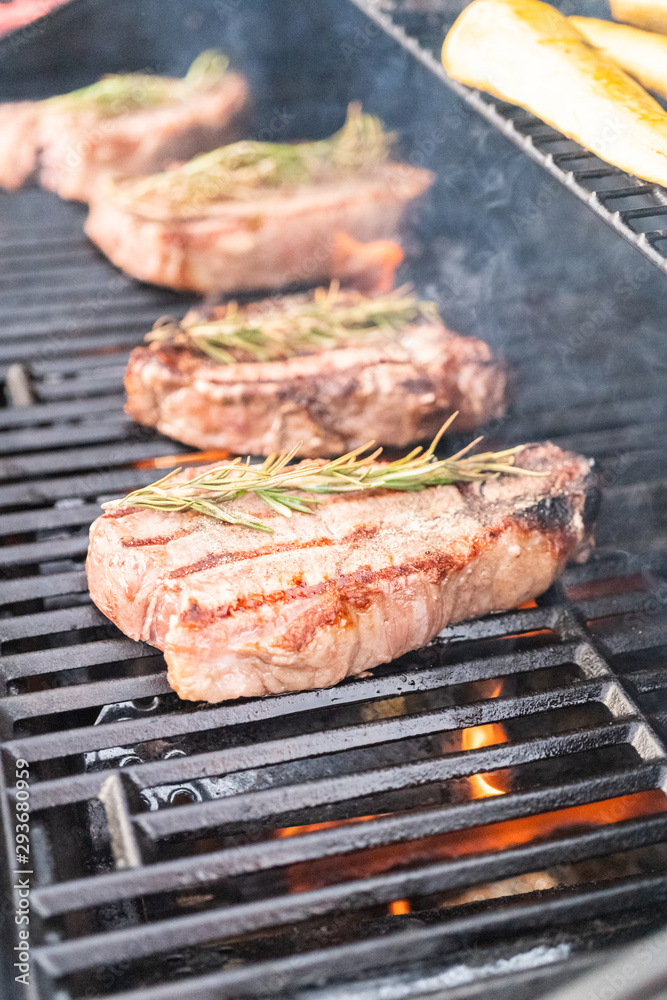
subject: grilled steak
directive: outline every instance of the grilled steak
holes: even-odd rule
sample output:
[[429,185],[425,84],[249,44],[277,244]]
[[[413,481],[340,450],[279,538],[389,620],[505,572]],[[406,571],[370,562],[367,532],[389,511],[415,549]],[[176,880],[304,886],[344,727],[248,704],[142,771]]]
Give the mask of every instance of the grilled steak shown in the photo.
[[[213,701],[328,686],[429,642],[447,623],[508,609],[545,591],[570,557],[584,558],[597,498],[587,460],[549,444],[527,446],[516,456],[519,467],[547,472],[544,477],[508,475],[481,483],[427,488],[420,493],[366,492],[326,497],[313,514],[294,514],[289,520],[271,512],[254,496],[243,497],[230,505],[269,520],[276,533],[271,536],[196,514],[129,508],[113,509],[92,524],[87,569],[91,596],[100,609],[127,634],[164,649],[169,682],[182,699]],[[190,478],[202,469],[178,475]]]
[[226,72],[214,85],[185,94],[177,90],[160,105],[110,114],[108,109],[56,100],[0,105],[0,186],[13,191],[34,177],[45,187],[68,199],[88,201],[107,177],[124,177],[155,173],[176,161],[182,161],[238,136],[238,119],[248,99],[246,81],[238,73]]
[[380,445],[402,446],[434,436],[447,417],[458,409],[457,430],[470,429],[504,413],[507,377],[503,362],[494,358],[484,342],[454,334],[437,322],[405,323],[402,329],[361,330],[357,338],[333,347],[321,342],[306,352],[278,360],[256,361],[239,351],[236,363],[222,365],[188,344],[156,343],[132,351],[125,380],[128,399],[125,410],[136,420],[197,448],[222,448],[234,453],[268,454],[286,451],[297,441],[303,442],[298,454],[311,457],[335,456],[373,440]]
[[393,140],[376,117],[363,113],[359,105],[351,104],[343,127],[327,139],[295,143],[237,142],[195,159],[171,171],[141,180],[121,183],[92,203],[85,231],[114,264],[138,278],[177,289],[219,293],[280,288],[292,284],[311,285],[340,273],[340,233],[350,240],[368,242],[394,236],[407,203],[422,194],[434,180],[429,171],[386,161]]
[[264,191],[249,200],[223,200],[207,206],[198,216],[183,218],[155,218],[127,206],[120,192],[93,201],[84,229],[89,237],[115,265],[140,280],[181,290],[223,293],[280,288],[292,284],[312,284],[330,279],[336,272],[334,264],[335,235],[341,231],[362,242],[394,237],[407,204],[420,195],[432,184],[433,176],[429,171],[396,163],[380,165],[372,176],[346,179],[304,187],[296,191]]

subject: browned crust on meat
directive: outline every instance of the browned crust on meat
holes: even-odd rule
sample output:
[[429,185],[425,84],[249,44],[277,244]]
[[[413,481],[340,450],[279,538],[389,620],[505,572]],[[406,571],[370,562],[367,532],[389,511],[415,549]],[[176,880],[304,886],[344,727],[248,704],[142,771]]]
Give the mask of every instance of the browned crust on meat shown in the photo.
[[160,545],[165,545],[174,539],[175,535],[164,535],[140,539],[136,539],[130,538],[121,540],[121,544],[125,547],[136,547]]
[[[266,549],[257,549],[239,552],[226,552],[210,555],[192,564],[170,571],[169,579],[178,579],[208,570],[220,565],[228,565],[232,563],[259,558],[266,554]],[[318,538],[302,543],[294,542],[282,543],[272,547],[272,551],[280,553],[294,551],[306,548],[315,548],[334,544],[330,538]]]
[[[384,583],[414,576],[423,577],[439,585],[449,574],[460,571],[473,560],[480,558],[512,524],[509,520],[506,526],[489,530],[473,540],[469,559],[436,552],[429,557],[375,571],[369,566],[362,567],[353,574],[345,575],[312,588],[313,594],[304,593],[309,588],[295,587],[285,592],[285,601],[322,594],[324,599],[315,612],[297,620],[283,635],[281,645],[286,652],[302,653],[314,639],[320,629],[332,626],[344,627],[353,625],[354,617],[350,612],[362,612],[368,610],[373,600],[373,593],[378,591]],[[558,564],[572,547],[573,541],[572,533],[555,531],[548,534],[548,543]],[[233,613],[238,613],[242,608],[234,608]],[[271,604],[275,595],[269,595]]]
[[[237,552],[221,552],[207,556],[188,566],[181,566],[177,569],[172,570],[169,576],[169,580],[179,580],[186,576],[191,576],[196,573],[202,573],[217,566],[228,566],[232,563],[242,562],[252,559],[259,559],[267,554],[267,547],[260,549],[250,549]],[[273,554],[285,552],[297,552],[306,549],[316,549],[335,544],[332,538],[321,537],[310,539],[306,542],[283,542],[271,545],[270,549]],[[352,545],[362,539],[372,538],[377,534],[378,528],[366,525],[360,525],[340,540],[342,545]],[[153,544],[152,539],[147,542],[142,540],[136,543],[140,545]]]
[[[211,554],[192,564],[181,567],[169,573],[169,579],[178,579],[208,570],[220,565],[224,565],[261,558],[267,553],[267,546],[263,548]],[[334,545],[334,540],[328,537],[318,537],[304,542],[285,542],[271,545],[270,550],[273,554],[291,552]],[[353,544],[363,539],[372,538],[377,532],[378,528],[366,525],[357,527],[342,539],[340,544]],[[134,543],[135,545],[148,544],[153,544],[152,540],[141,540]],[[122,544],[130,544],[123,540]]]
[[402,447],[433,436],[452,413],[458,411],[457,430],[469,430],[505,414],[508,376],[505,365],[478,339],[457,336],[440,325],[408,325],[398,338],[385,336],[343,348],[318,350],[309,354],[268,363],[246,362],[223,366],[188,348],[157,344],[136,348],[131,354],[125,380],[127,397],[126,411],[135,421],[151,426],[176,439],[199,448],[223,448],[235,453],[268,454],[287,450],[301,440],[300,454],[307,457],[331,456],[347,452],[372,439],[380,445]]
[[106,510],[101,516],[107,519],[117,519],[129,516],[132,514],[136,513],[142,508],[127,506]]
[[[121,539],[121,546],[128,548],[133,548],[147,546],[165,545],[172,541],[186,536],[192,533],[191,531],[181,530],[168,535],[158,535],[150,537],[141,538],[127,537]],[[122,515],[123,507],[118,511],[108,511],[102,516],[117,517]],[[136,511],[140,508],[130,508],[128,512]]]
[[[277,534],[260,540],[250,531],[197,516],[136,510],[124,520],[100,517],[91,528],[91,545],[87,565],[91,595],[100,608],[134,638],[143,638],[165,650],[170,682],[182,698],[215,700],[328,685],[387,661],[429,640],[447,624],[492,611],[504,611],[546,589],[571,557],[581,558],[587,549],[599,494],[586,460],[549,445],[527,447],[516,457],[519,466],[547,473],[542,477],[507,476],[481,483],[432,488],[417,494],[356,494],[356,501],[341,505],[327,501],[312,514],[270,520]],[[152,542],[159,536],[174,536],[179,526],[194,533],[161,545],[124,546],[127,537]],[[256,498],[245,497],[242,505],[257,516],[266,510]]]

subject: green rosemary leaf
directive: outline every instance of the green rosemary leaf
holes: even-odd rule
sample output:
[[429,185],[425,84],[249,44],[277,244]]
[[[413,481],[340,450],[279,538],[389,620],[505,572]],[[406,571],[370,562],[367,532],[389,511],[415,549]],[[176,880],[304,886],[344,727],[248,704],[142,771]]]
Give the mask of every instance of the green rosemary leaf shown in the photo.
[[374,331],[393,332],[420,318],[433,322],[441,322],[435,303],[420,301],[407,285],[374,299],[353,291],[340,291],[337,282],[333,282],[328,291],[320,288],[311,296],[284,297],[276,304],[260,309],[251,305],[241,310],[234,301],[224,307],[224,314],[219,318],[207,321],[193,320],[180,325],[159,321],[146,338],[149,342],[169,343],[197,348],[218,363],[229,364],[244,360],[262,362],[287,358],[308,352],[320,346],[338,347],[367,336]]
[[134,491],[122,499],[110,501],[102,505],[105,509],[132,506],[169,512],[192,511],[235,525],[273,533],[269,524],[225,505],[252,493],[269,508],[282,516],[291,517],[293,511],[304,514],[313,513],[311,505],[324,502],[307,494],[331,494],[383,489],[412,492],[440,485],[489,479],[504,474],[540,476],[544,474],[514,467],[514,457],[523,446],[502,451],[437,459],[434,453],[436,444],[455,418],[455,413],[444,425],[428,449],[416,448],[402,459],[387,463],[376,463],[379,449],[369,454],[370,444],[331,461],[309,460],[290,466],[299,445],[283,456],[269,456],[260,467],[238,459],[205,471],[188,481],[174,480],[180,469],[174,471],[153,484]]
[[330,180],[351,173],[367,172],[387,158],[393,139],[392,135],[385,132],[378,118],[363,113],[359,104],[354,103],[349,106],[346,121],[342,128],[328,139],[311,142],[291,143],[258,142],[245,140],[228,145],[199,156],[176,168],[138,180],[124,183],[117,189],[119,196],[127,206],[140,208],[144,214],[167,213],[172,217],[185,217],[198,213],[209,204],[221,200],[254,198],[258,192]]
[[187,94],[192,94],[209,89],[220,81],[229,68],[229,58],[217,49],[210,49],[202,52],[194,60],[182,81],[180,81],[183,92]]
[[54,110],[79,111],[94,111],[106,117],[114,117],[121,114],[160,106],[171,101],[178,101],[208,89],[220,81],[227,70],[229,62],[226,56],[216,50],[207,50],[196,57],[184,79],[172,78],[140,73],[114,74],[106,75],[94,84],[42,101],[43,106]]

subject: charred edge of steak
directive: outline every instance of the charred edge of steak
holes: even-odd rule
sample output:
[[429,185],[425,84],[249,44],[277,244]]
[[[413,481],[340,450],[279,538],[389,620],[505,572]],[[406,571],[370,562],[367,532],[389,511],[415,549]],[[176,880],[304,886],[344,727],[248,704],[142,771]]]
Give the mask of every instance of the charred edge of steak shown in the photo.
[[[577,512],[576,495],[557,495],[542,499],[532,507],[520,513],[523,521],[529,527],[533,527],[545,532],[553,532],[564,531],[572,524],[573,518]],[[585,493],[584,503],[580,511],[584,528],[588,531],[592,528],[599,512],[601,493],[595,476],[591,475],[590,480],[584,487]]]
[[[368,435],[385,444],[401,446],[432,437],[452,411],[459,410],[458,430],[472,429],[505,413],[510,379],[506,363],[498,356],[478,356],[478,340],[449,333],[442,327],[443,353],[440,365],[436,360],[426,363],[408,353],[400,363],[416,375],[393,384],[396,398],[403,397],[408,405],[401,428],[383,438],[382,426],[372,425]],[[389,353],[385,356],[379,344],[375,363],[364,352],[355,363],[351,357],[342,368],[301,371],[300,360],[304,354],[319,356],[334,352],[336,348],[326,348],[272,361],[270,374],[263,362],[252,362],[254,378],[249,378],[248,362],[238,359],[243,367],[243,380],[235,383],[231,364],[229,381],[211,383],[211,393],[226,392],[232,405],[251,407],[265,385],[275,386],[275,404],[289,407],[290,414],[299,411],[304,419],[319,430],[321,454],[338,454],[360,443],[351,433],[349,406],[365,405],[364,389],[366,374],[372,369],[379,371],[385,364],[392,373],[397,360]],[[139,422],[162,427],[164,432],[179,436],[169,425],[167,400],[183,387],[207,400],[206,376],[220,366],[194,347],[153,344],[135,348],[130,356],[125,381],[127,395],[126,412]],[[212,443],[216,434],[220,445],[238,449],[240,441],[230,443],[221,429],[197,431],[204,416],[191,422],[191,435],[180,439],[202,446],[201,437],[206,433],[206,444]],[[393,403],[386,385],[377,402],[385,407],[374,417],[381,425],[392,420]],[[427,407],[421,397],[432,396],[433,403]],[[269,450],[282,450],[283,442],[274,444]],[[215,413],[216,400],[207,401]],[[205,386],[194,387],[199,378]],[[263,433],[270,434],[268,424]],[[401,440],[393,440],[396,432]],[[406,333],[413,324],[406,324]]]

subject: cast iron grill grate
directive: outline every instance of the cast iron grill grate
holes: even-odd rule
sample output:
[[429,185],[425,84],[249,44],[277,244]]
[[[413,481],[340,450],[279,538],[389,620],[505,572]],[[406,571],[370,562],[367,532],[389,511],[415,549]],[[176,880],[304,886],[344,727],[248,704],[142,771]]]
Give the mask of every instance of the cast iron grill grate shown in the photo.
[[[366,983],[367,996],[458,995],[462,983],[529,995],[590,962],[589,950],[657,927],[667,895],[666,726],[664,530],[648,516],[665,490],[659,474],[660,432],[666,417],[664,400],[638,400],[621,380],[568,409],[550,407],[546,385],[527,384],[519,393],[513,418],[497,429],[500,440],[542,435],[598,457],[608,485],[596,559],[575,568],[535,606],[454,627],[429,647],[333,689],[216,706],[181,704],[168,687],[160,654],[123,636],[89,603],[83,567],[87,528],[101,500],[156,478],[150,463],[184,448],[130,424],[122,414],[122,372],[127,351],[160,312],[185,310],[183,298],[128,282],[102,261],[80,233],[81,212],[39,192],[3,199],[0,255],[12,268],[3,272],[2,350],[6,363],[19,359],[34,403],[0,409],[1,717],[4,776],[10,781],[16,757],[31,762],[33,967],[40,1000],[345,996],[345,982]],[[617,550],[618,537],[634,542],[630,553]],[[12,807],[11,787],[4,789],[4,809]]]
[[[431,646],[334,689],[213,707],[181,703],[167,687],[161,655],[124,637],[89,603],[83,565],[89,524],[103,499],[157,478],[153,462],[167,463],[187,448],[129,423],[122,411],[122,375],[127,353],[160,314],[185,312],[185,298],[130,282],[107,265],[81,235],[82,211],[37,191],[0,199],[0,359],[7,397],[29,405],[0,407],[0,708],[3,824],[9,820],[15,757],[30,760],[33,857],[31,934],[34,1000],[175,1000],[184,997],[284,997],[320,1000],[360,997],[532,998],[591,962],[598,949],[636,937],[662,923],[667,886],[665,611],[665,399],[660,276],[605,232],[564,233],[556,247],[549,221],[570,211],[556,184],[552,212],[518,231],[497,215],[514,167],[502,161],[500,197],[491,171],[446,186],[457,159],[477,164],[482,142],[495,167],[502,159],[502,140],[469,112],[454,144],[441,143],[427,162],[442,176],[409,248],[417,288],[441,300],[447,318],[501,346],[517,376],[517,396],[510,418],[487,430],[494,445],[544,437],[596,457],[606,486],[597,556],[530,607],[449,629]],[[251,76],[258,99],[257,134],[277,120],[295,137],[328,133],[352,97],[370,105],[418,151],[454,97],[384,32],[371,33],[356,7],[322,1],[270,4],[144,2],[78,0],[21,47],[3,49],[2,75],[13,97],[54,92],[125,65],[180,71],[201,48],[220,43]],[[576,257],[571,300],[553,275],[519,257],[528,236],[554,258]],[[590,270],[577,273],[589,250],[610,286],[601,314]],[[613,254],[623,250],[624,297],[614,283]],[[505,270],[480,266],[479,247]],[[541,192],[529,184],[522,207]],[[32,81],[23,64],[47,75]]]
[[[667,193],[662,186],[646,182],[604,162],[594,154],[523,109],[456,82],[446,75],[439,59],[444,36],[466,4],[453,0],[353,0],[362,10],[377,21],[483,117],[572,192],[618,233],[663,271],[667,272]],[[585,9],[586,16],[609,17],[605,4],[601,10]],[[556,0],[554,6],[564,8],[567,14],[582,12]]]

